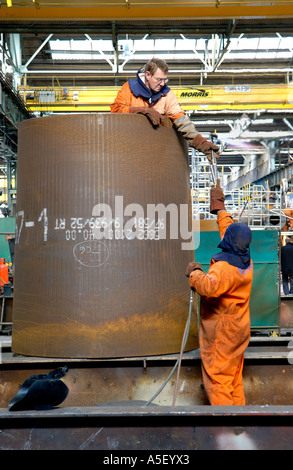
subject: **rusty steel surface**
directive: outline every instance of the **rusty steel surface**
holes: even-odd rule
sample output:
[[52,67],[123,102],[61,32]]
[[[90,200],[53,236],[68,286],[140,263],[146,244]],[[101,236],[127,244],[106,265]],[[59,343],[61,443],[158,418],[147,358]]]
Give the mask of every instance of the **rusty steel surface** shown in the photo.
[[[64,403],[65,406],[92,406],[98,403],[129,401],[138,400],[148,402],[167,378],[170,373],[175,362],[168,361],[168,363],[158,364],[151,363],[144,367],[143,362],[135,364],[109,364],[94,365],[68,364],[69,370],[66,376],[62,379],[69,389],[69,393]],[[55,367],[51,365],[34,367],[27,365],[21,368],[11,368],[0,371],[0,384],[2,393],[0,395],[0,408],[8,407],[9,402],[16,394],[20,386],[26,378],[34,374],[47,373]],[[208,404],[202,387],[201,370],[199,365],[191,367],[187,365],[181,369],[180,391],[177,397],[176,403],[181,405]],[[172,377],[158,397],[153,402],[160,405],[168,405],[172,403],[176,376],[176,372]]]
[[[168,377],[176,360],[149,361],[134,362],[130,361],[118,363],[113,361],[97,363],[90,362],[84,363],[65,363],[69,369],[63,380],[69,389],[69,394],[61,406],[70,407],[84,407],[109,402],[126,402],[141,401],[148,402],[155,394]],[[243,377],[246,402],[247,406],[293,406],[293,365],[284,360],[251,360],[245,361]],[[29,376],[36,374],[46,374],[58,366],[50,363],[46,364],[8,364],[3,364],[0,371],[0,408],[7,408],[10,400],[15,396],[21,385]],[[209,405],[202,383],[201,366],[200,360],[184,360],[180,369],[179,389],[175,405],[182,406],[198,406]],[[176,380],[176,371],[160,393],[151,403],[162,406],[167,406],[172,404]],[[59,363],[58,367],[64,365]]]
[[[60,408],[52,411],[22,412],[10,413],[0,409],[1,450],[8,450],[105,450],[109,456],[115,457],[117,451],[124,450],[133,451],[150,450],[167,451],[170,456],[171,451],[183,451],[206,450],[292,450],[293,442],[292,407],[188,407],[152,407],[148,408],[136,407],[96,406],[98,407]],[[101,463],[98,458],[104,454],[93,455],[96,463]],[[137,454],[129,452],[128,456]]]
[[[19,127],[18,184],[16,225],[15,276],[12,343],[13,351],[19,354],[48,357],[124,357],[179,352],[189,306],[189,286],[184,274],[188,262],[194,259],[193,249],[182,249],[182,243],[190,241],[185,234],[188,227],[191,232],[191,217],[188,161],[185,142],[177,135],[169,120],[156,130],[144,116],[115,114],[82,114],[39,118],[22,122]],[[186,351],[197,347],[196,301]],[[149,215],[149,208],[159,204],[164,210],[171,205],[172,216],[179,216],[177,222],[167,211],[165,219],[157,215],[152,219]],[[182,226],[186,207],[189,227]],[[175,220],[179,235],[173,232]],[[158,229],[166,230],[166,237]]]
[[282,329],[292,329],[293,327],[293,297],[289,296],[287,298],[283,296],[280,301],[279,314],[279,327]]

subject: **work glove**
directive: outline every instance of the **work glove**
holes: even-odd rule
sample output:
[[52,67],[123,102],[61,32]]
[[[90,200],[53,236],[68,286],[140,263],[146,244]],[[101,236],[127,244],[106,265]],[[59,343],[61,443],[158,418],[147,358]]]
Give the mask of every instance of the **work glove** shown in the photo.
[[218,159],[219,157],[219,147],[214,144],[213,143],[206,140],[201,134],[197,134],[190,143],[192,147],[206,155],[210,163],[214,163],[212,161],[212,151],[214,151],[215,158]]
[[210,213],[212,214],[216,214],[220,210],[225,210],[225,204],[224,206],[225,196],[220,186],[220,181],[218,180],[216,185],[210,188]]
[[145,107],[129,107],[129,112],[132,113],[138,114],[142,114],[146,115],[153,125],[153,126],[157,127],[158,126],[162,123],[163,117],[160,113],[153,108]]
[[190,274],[195,270],[199,270],[203,271],[201,266],[200,263],[194,262],[189,262],[185,273],[185,276],[189,278]]

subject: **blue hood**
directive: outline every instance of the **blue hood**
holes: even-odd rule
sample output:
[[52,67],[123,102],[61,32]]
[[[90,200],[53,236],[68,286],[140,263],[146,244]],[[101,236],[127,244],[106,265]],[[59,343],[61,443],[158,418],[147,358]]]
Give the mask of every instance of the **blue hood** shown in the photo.
[[227,227],[226,231],[222,240],[218,247],[222,249],[222,252],[213,256],[214,261],[225,261],[232,265],[237,267],[241,269],[247,269],[251,262],[249,246],[251,242],[252,238],[252,233],[249,227],[242,223],[234,223]]
[[159,92],[155,93],[150,90],[141,79],[139,75],[139,73],[137,73],[137,78],[135,79],[130,79],[129,82],[129,86],[131,91],[135,97],[141,97],[147,100],[150,104],[158,100],[162,95],[166,95],[170,90],[170,88],[165,83],[161,90]]

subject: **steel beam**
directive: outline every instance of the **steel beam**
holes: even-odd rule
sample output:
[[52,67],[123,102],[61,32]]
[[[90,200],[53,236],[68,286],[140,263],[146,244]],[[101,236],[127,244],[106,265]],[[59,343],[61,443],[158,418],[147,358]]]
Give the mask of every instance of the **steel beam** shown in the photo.
[[[94,406],[99,403],[129,401],[150,401],[169,376],[179,355],[173,355],[122,359],[118,360],[83,360],[47,358],[32,358],[12,355],[3,351],[2,358],[0,383],[2,392],[0,396],[0,408],[7,408],[10,400],[15,396],[20,386],[29,376],[40,373],[45,374],[59,366],[67,365],[69,369],[67,374],[63,379],[70,391],[64,403],[64,407]],[[254,341],[245,354],[245,364],[243,378],[247,405],[254,406],[293,406],[293,396],[292,392],[293,376],[292,345],[289,337],[278,341],[271,341],[267,340],[265,344]],[[180,374],[179,392],[175,404],[179,406],[200,406],[209,404],[202,385],[200,353],[196,350],[184,354]],[[176,377],[175,372],[161,392],[151,403],[162,406],[172,405]]]
[[190,463],[190,458],[196,459],[193,450],[292,450],[293,442],[292,407],[165,407],[144,407],[115,406],[62,408],[51,411],[35,411],[11,412],[4,410],[0,411],[1,450],[106,450],[107,454],[97,454],[102,459],[121,450],[136,451],[166,451],[169,455],[175,450],[177,454],[189,456],[184,462]]
[[[153,19],[151,23],[143,20],[130,25],[126,23],[117,21],[101,21],[95,20],[86,22],[70,21],[66,24],[66,30],[64,30],[64,24],[56,21],[45,22],[36,22],[32,23],[28,21],[15,20],[9,21],[1,18],[0,19],[1,30],[5,33],[23,33],[44,34],[55,33],[64,35],[83,34],[107,35],[111,37],[112,33],[112,25],[115,24],[116,34],[121,35],[130,34],[131,28],[131,35],[143,35],[147,33],[151,35],[160,33],[160,36],[170,37],[170,35],[182,34],[187,35],[208,35],[216,32],[218,34],[229,34],[230,26],[230,19],[224,19],[220,22],[216,19],[198,22],[196,19],[187,20],[187,24],[180,20],[180,24],[176,24],[174,19],[162,21]],[[283,34],[288,34],[293,32],[293,24],[282,19],[282,22],[272,19],[265,18],[256,20],[243,18],[245,19],[238,20],[234,33],[238,35],[242,33],[247,34],[261,34],[270,33],[274,34],[278,31]]]
[[51,7],[49,3],[41,5],[38,9],[34,4],[23,6],[14,6],[10,8],[2,7],[1,12],[2,21],[21,20],[32,20],[36,21],[49,20],[58,20],[62,21],[75,20],[91,20],[96,19],[103,20],[124,19],[167,19],[174,18],[179,19],[208,18],[246,18],[250,17],[283,18],[293,17],[293,2],[259,2],[254,4],[243,2],[236,4],[223,2],[218,5],[214,2],[189,3],[185,2],[159,2],[148,5],[148,2],[126,2],[122,1],[115,4],[112,2],[103,2],[98,6],[87,6],[80,2],[74,5]]

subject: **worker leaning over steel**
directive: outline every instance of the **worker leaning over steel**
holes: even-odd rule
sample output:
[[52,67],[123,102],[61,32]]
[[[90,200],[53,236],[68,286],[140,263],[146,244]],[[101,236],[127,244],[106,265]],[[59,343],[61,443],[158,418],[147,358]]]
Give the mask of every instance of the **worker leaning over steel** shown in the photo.
[[225,197],[218,180],[216,187],[211,188],[210,207],[211,213],[217,214],[217,220],[222,241],[218,245],[223,251],[213,256],[207,274],[204,273],[200,264],[195,262],[189,263],[185,274],[189,278],[190,286],[201,296],[200,314],[201,318],[200,329],[200,349],[202,364],[202,373],[204,385],[211,405],[245,405],[245,399],[242,375],[245,349],[248,345],[250,337],[250,321],[249,304],[253,275],[253,265],[250,255],[249,247],[252,237],[251,229],[246,225],[241,223],[234,223],[232,217],[225,209],[224,201]]
[[[199,133],[192,122],[181,107],[175,95],[167,85],[168,80],[167,76],[168,72],[168,67],[165,61],[154,58],[141,69],[137,73],[136,79],[131,79],[122,86],[117,95],[113,104],[109,105],[112,113],[137,113],[146,115],[155,127],[159,126],[162,122],[162,116],[165,115],[171,118],[175,127],[189,143],[191,147],[205,154],[210,161],[213,149],[216,153],[220,149],[214,144],[208,141],[203,137]],[[218,152],[215,157],[219,157]]]

